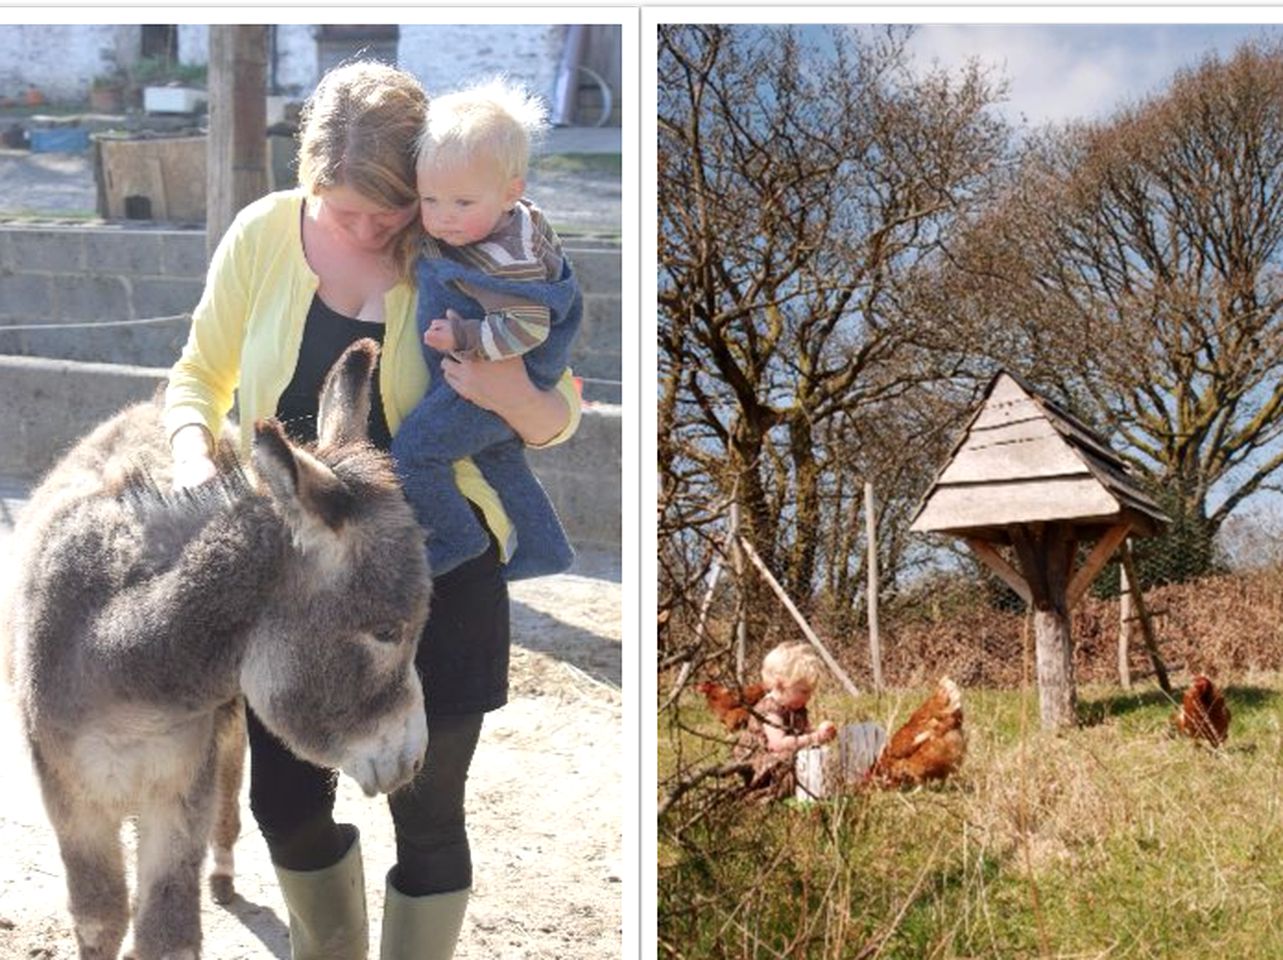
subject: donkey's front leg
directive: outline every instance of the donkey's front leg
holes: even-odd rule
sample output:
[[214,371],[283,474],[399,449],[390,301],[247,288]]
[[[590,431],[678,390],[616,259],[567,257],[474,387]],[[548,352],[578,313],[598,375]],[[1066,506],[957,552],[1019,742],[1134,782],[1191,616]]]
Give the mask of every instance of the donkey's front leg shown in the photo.
[[138,868],[134,939],[135,960],[196,960],[200,954],[200,872],[209,833],[212,808],[212,786],[205,775],[202,788],[193,790],[185,797],[155,798],[140,815],[138,825]]

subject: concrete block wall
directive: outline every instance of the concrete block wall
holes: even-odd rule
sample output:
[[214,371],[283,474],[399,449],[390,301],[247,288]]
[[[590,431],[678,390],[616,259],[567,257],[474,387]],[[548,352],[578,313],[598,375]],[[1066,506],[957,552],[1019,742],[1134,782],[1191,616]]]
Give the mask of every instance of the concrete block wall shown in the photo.
[[[0,473],[31,479],[43,474],[73,442],[116,409],[150,397],[186,341],[189,312],[201,296],[206,263],[204,231],[114,225],[38,227],[0,224],[0,410]],[[532,451],[532,460],[575,543],[618,546],[621,534],[621,422],[617,405],[587,409],[578,434],[569,442],[547,451]],[[615,243],[570,238],[565,243],[584,290],[585,318],[572,362],[576,373],[586,379],[584,398],[614,405],[621,399],[621,272],[619,247]],[[160,318],[174,317],[162,323],[116,326],[103,322]],[[94,327],[66,329],[57,324],[94,323]],[[48,330],[10,330],[18,326],[46,326]]]
[[[0,475],[33,481],[43,475],[76,441],[124,406],[152,398],[169,369],[34,357],[0,356],[0,406],[7,414],[0,418]],[[577,434],[564,444],[544,451],[531,451],[532,464],[556,506],[573,543],[617,548],[621,540],[621,427],[619,407],[605,406],[586,409]]]
[[[173,364],[187,336],[186,318],[157,324],[66,330],[51,326],[58,323],[143,320],[187,314],[200,299],[206,265],[204,231],[113,225],[36,227],[0,223],[0,354],[34,356],[163,367]],[[579,275],[585,298],[585,319],[571,362],[576,374],[594,381],[585,386],[585,398],[608,403],[620,403],[621,342],[620,249],[616,243],[569,237],[565,249]],[[51,325],[48,331],[6,332],[6,326]]]

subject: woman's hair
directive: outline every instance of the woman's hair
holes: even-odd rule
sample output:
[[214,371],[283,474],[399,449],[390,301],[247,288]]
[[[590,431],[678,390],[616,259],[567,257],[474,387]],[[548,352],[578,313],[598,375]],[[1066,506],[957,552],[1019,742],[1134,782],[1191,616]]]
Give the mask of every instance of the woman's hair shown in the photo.
[[788,686],[803,682],[812,690],[817,688],[823,676],[823,663],[810,645],[804,641],[779,644],[764,657],[762,665],[762,680],[769,687]]
[[[300,115],[299,182],[312,196],[331,188],[345,186],[387,209],[404,209],[418,201],[415,173],[415,150],[427,110],[428,97],[419,81],[410,73],[377,61],[359,60],[328,70],[304,105]],[[391,252],[406,272],[414,256],[419,222],[415,216]]]
[[419,171],[475,165],[480,161],[494,164],[496,173],[504,182],[525,176],[532,141],[543,135],[547,128],[547,110],[542,100],[521,86],[500,78],[434,98],[418,143],[418,167]]

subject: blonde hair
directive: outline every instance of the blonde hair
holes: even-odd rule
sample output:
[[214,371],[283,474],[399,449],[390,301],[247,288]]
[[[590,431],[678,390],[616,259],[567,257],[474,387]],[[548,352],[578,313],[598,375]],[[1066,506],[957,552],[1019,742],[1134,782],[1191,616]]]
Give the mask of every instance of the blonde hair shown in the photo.
[[823,677],[823,663],[808,642],[797,641],[778,645],[764,657],[761,670],[763,683],[772,688],[804,683],[814,692]]
[[531,145],[547,130],[547,108],[541,100],[521,85],[498,78],[490,81],[434,98],[418,142],[418,172],[473,165],[480,157],[493,162],[503,182],[526,176]]
[[[420,82],[410,73],[377,61],[357,60],[326,72],[300,113],[299,182],[312,196],[330,188],[347,186],[374,203],[389,209],[403,209],[418,202],[415,169],[416,141],[422,129],[429,99]],[[390,251],[404,275],[408,275],[415,253],[420,223],[415,216]]]

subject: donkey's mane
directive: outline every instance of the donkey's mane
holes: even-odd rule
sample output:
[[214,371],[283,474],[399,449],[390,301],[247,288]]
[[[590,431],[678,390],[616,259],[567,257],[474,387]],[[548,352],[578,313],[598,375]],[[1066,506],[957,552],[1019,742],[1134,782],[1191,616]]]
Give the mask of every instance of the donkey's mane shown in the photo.
[[209,480],[197,486],[174,490],[167,484],[160,483],[144,463],[138,462],[133,465],[118,496],[141,515],[157,512],[206,514],[210,509],[232,504],[255,491],[238,458],[233,456],[228,464]]

